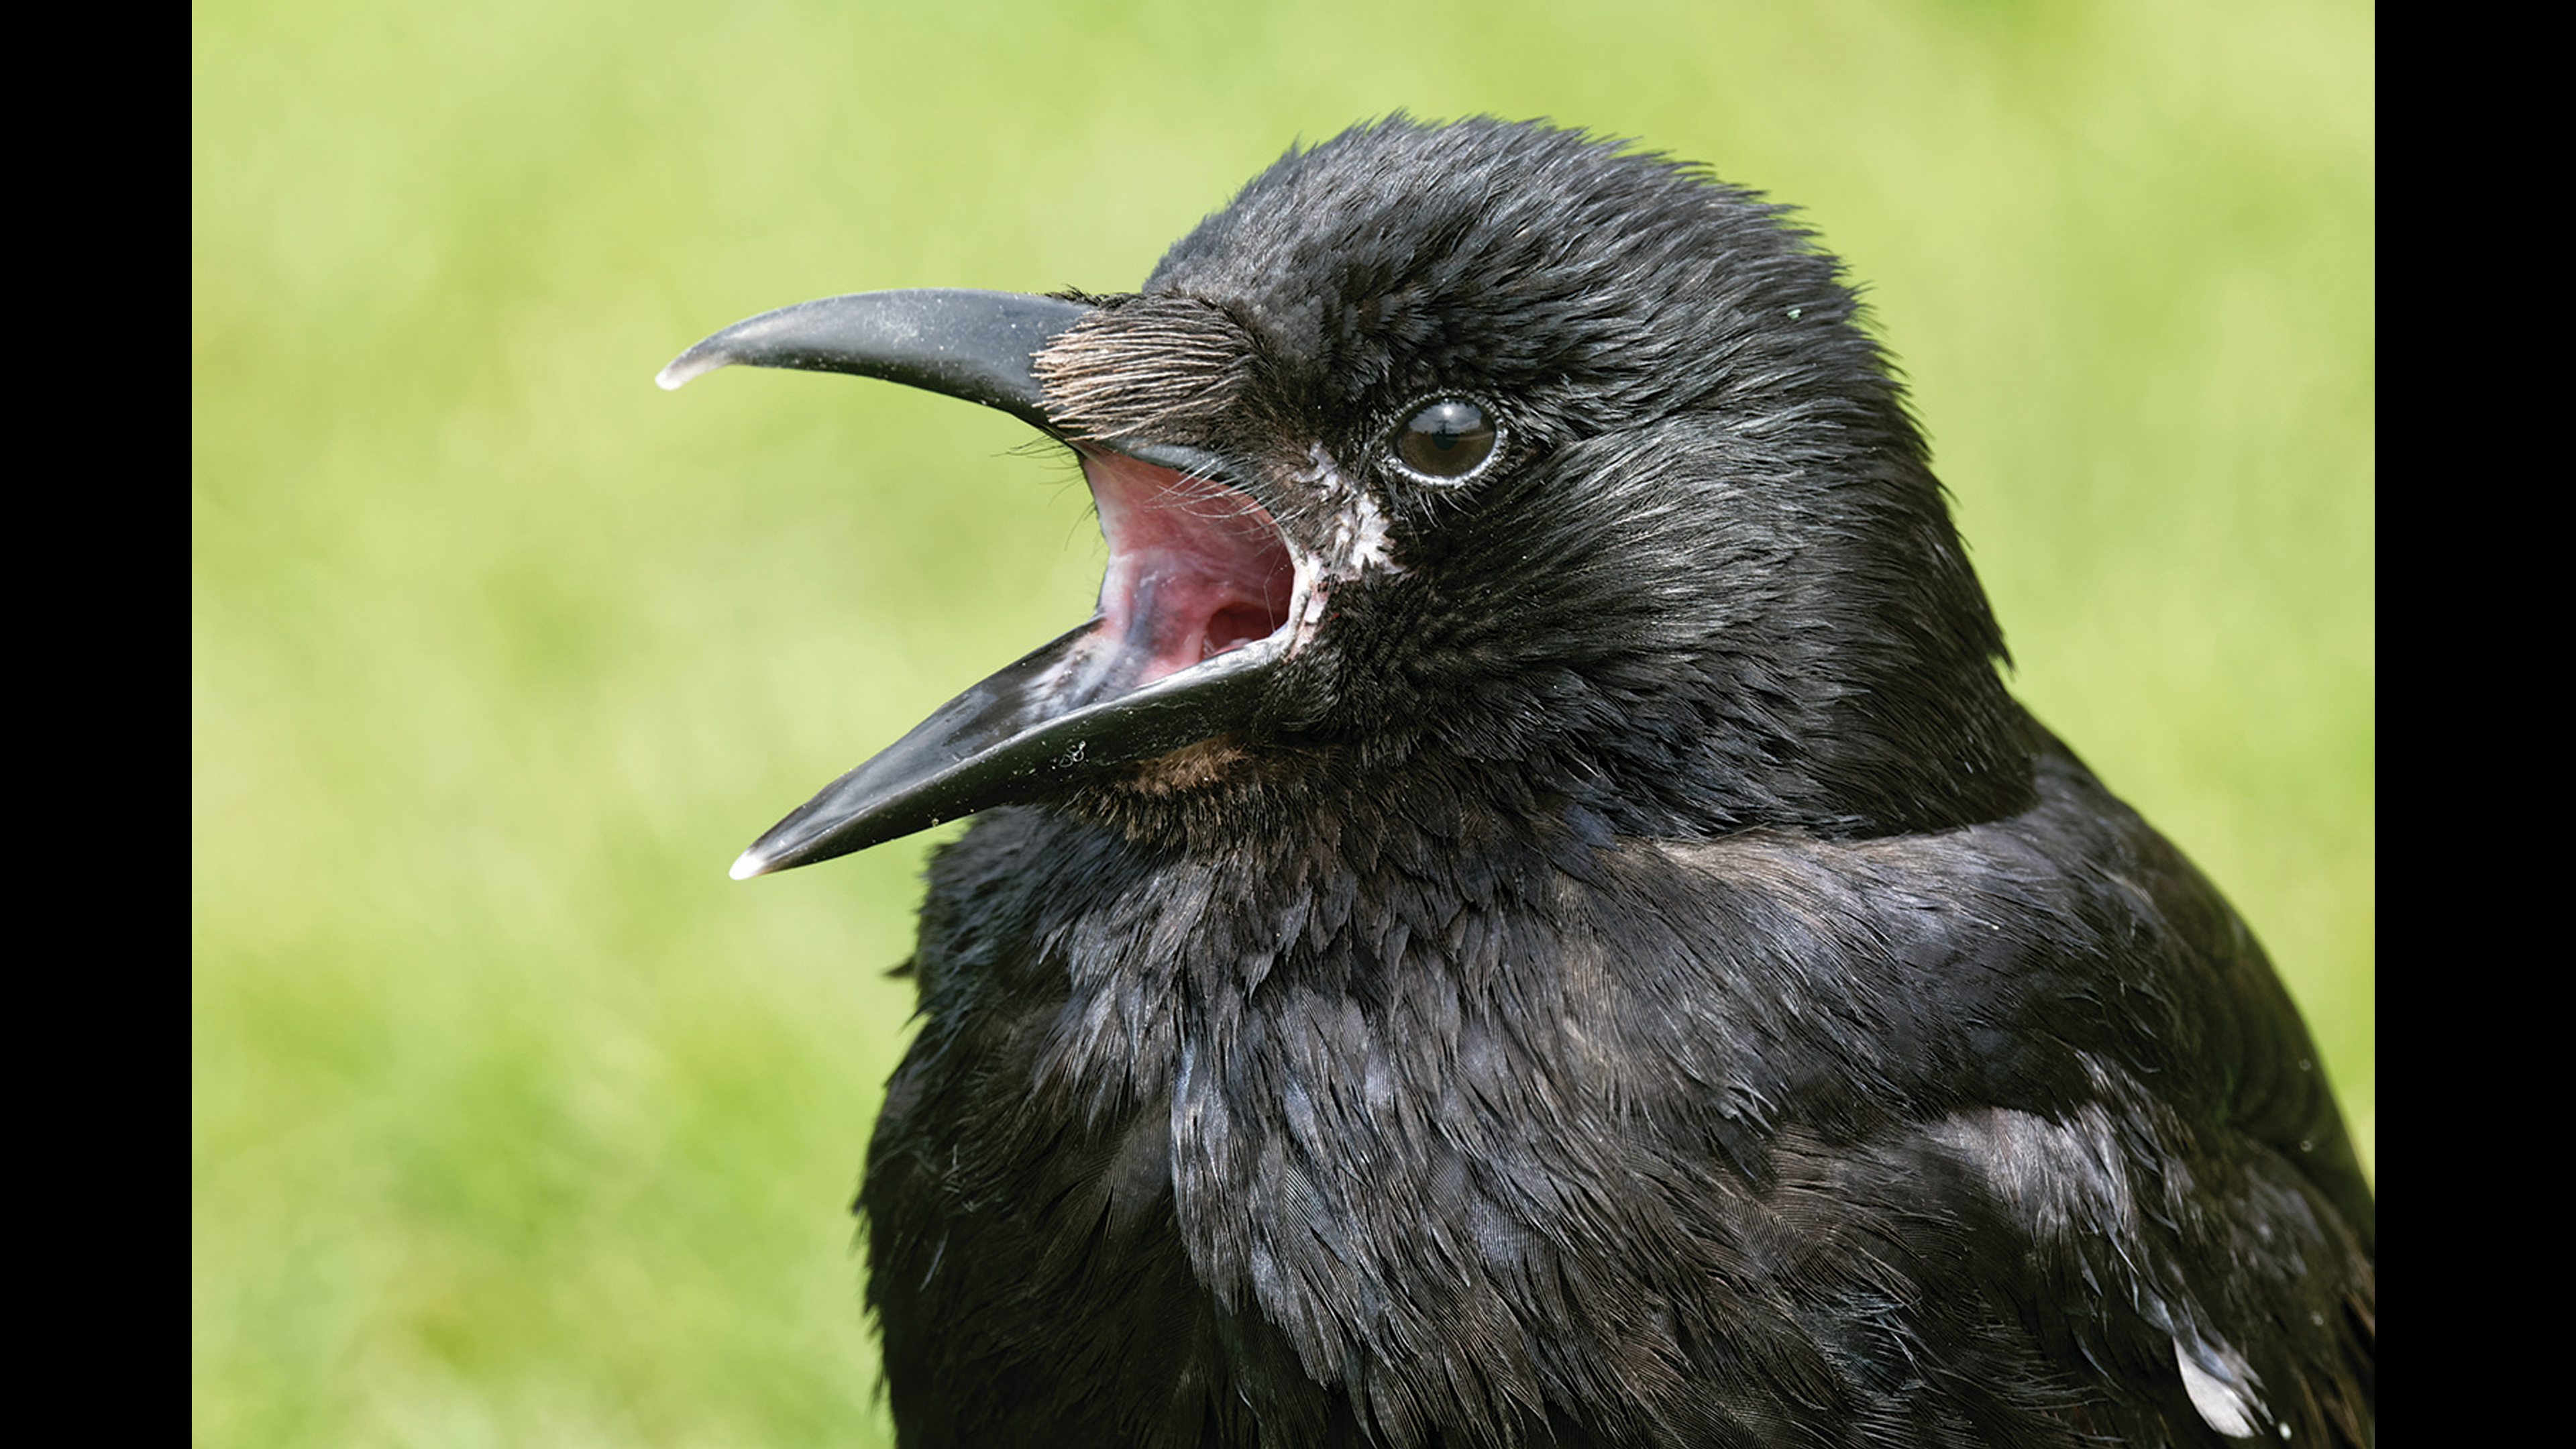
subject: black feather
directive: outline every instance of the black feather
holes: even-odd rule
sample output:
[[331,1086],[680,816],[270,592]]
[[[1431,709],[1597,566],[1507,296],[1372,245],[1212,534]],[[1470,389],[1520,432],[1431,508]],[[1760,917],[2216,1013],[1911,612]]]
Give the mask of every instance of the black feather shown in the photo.
[[[1328,609],[1281,654],[1232,728],[1180,750],[1031,783],[935,858],[918,947],[922,1031],[890,1088],[859,1201],[894,1413],[907,1445],[2037,1445],[2368,1444],[2374,1440],[2374,1208],[2302,1025],[2251,935],[2214,888],[2005,693],[2002,642],[1896,383],[1835,263],[1772,206],[1688,167],[1539,126],[1395,120],[1287,156],[1174,247],[1137,294],[1097,298],[1034,359],[1050,424],[1090,446],[1191,448],[1227,464],[1207,507],[1264,510],[1300,557],[1327,560]],[[1460,483],[1409,471],[1388,440],[1431,399],[1465,400],[1498,425],[1494,459]]]

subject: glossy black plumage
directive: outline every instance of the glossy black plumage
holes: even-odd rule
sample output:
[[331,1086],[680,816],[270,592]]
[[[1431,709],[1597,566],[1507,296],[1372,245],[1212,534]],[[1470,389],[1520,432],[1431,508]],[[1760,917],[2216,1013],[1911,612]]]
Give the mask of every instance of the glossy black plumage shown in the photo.
[[[1396,122],[1292,153],[1174,247],[1139,294],[1100,297],[1034,354],[1041,424],[1083,444],[1094,481],[1156,461],[1223,480],[1197,503],[1275,519],[1304,606],[1228,676],[1222,730],[1184,748],[1095,765],[1056,752],[934,860],[916,958],[924,1017],[871,1145],[860,1203],[893,1408],[906,1444],[1979,1445],[2373,1442],[2374,1209],[2296,1010],[2221,894],[2009,698],[1996,674],[2003,647],[1901,399],[1835,265],[1769,207],[1687,168],[1537,126]],[[1500,424],[1493,459],[1454,483],[1405,469],[1393,448],[1409,417],[1459,399]],[[1157,607],[1120,591],[1116,538],[1103,615]]]

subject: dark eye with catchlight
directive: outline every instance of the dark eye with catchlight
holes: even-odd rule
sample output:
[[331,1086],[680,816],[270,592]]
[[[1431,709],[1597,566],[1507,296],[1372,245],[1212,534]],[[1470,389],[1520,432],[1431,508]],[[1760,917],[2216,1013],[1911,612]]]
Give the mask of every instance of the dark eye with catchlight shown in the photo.
[[1435,481],[1458,481],[1475,472],[1493,454],[1498,436],[1493,422],[1481,406],[1461,399],[1444,399],[1421,407],[1398,431],[1394,439],[1397,456],[1408,470]]

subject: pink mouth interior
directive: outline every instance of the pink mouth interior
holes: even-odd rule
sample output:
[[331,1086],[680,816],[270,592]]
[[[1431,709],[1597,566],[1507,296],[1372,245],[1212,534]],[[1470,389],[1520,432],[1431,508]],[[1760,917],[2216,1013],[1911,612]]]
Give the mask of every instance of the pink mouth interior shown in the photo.
[[1129,457],[1085,449],[1080,457],[1111,553],[1100,598],[1104,638],[1120,641],[1120,674],[1133,672],[1125,688],[1141,686],[1272,634],[1288,617],[1296,579],[1293,563],[1271,518],[1248,496],[1205,479],[1194,479]]

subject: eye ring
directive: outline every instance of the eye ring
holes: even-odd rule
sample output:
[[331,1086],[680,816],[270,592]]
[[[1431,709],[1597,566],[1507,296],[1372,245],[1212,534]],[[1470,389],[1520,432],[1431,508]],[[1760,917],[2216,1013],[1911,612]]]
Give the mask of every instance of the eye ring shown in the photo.
[[1390,453],[1398,466],[1418,479],[1442,486],[1454,486],[1479,474],[1499,450],[1501,432],[1489,408],[1464,397],[1436,397],[1414,407],[1389,438]]

